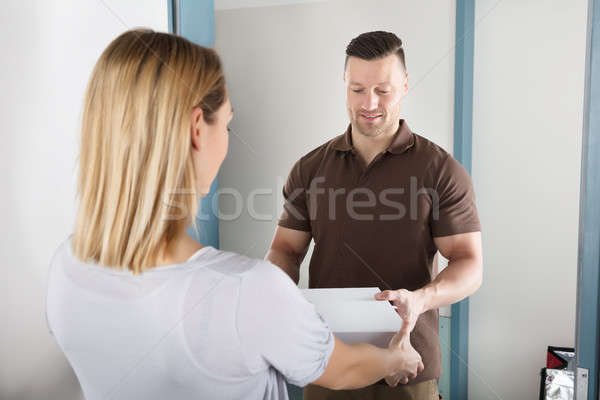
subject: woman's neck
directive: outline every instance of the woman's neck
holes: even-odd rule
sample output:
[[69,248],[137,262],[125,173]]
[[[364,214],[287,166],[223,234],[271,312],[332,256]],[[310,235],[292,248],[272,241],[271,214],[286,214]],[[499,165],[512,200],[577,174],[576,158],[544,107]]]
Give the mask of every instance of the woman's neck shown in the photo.
[[204,246],[189,236],[185,231],[179,233],[174,239],[172,239],[167,248],[160,254],[152,265],[155,266],[163,266],[182,263],[188,260],[196,252],[204,247]]

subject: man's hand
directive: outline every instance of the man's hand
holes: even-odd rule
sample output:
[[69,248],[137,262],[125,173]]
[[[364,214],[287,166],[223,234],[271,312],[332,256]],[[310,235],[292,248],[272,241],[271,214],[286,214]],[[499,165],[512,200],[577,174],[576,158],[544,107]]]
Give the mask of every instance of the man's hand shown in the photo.
[[421,357],[417,351],[412,346],[410,342],[410,331],[408,325],[404,324],[399,332],[394,335],[390,341],[388,348],[399,351],[403,359],[404,365],[396,375],[392,375],[385,378],[386,382],[389,386],[394,387],[399,383],[406,384],[410,379],[414,379],[418,373],[422,372],[424,368]]
[[396,290],[386,290],[379,293],[375,294],[375,299],[381,301],[387,300],[392,302],[407,328],[409,333],[413,331],[418,318],[425,311],[425,303],[424,298],[419,291],[409,291],[405,289],[400,289]]

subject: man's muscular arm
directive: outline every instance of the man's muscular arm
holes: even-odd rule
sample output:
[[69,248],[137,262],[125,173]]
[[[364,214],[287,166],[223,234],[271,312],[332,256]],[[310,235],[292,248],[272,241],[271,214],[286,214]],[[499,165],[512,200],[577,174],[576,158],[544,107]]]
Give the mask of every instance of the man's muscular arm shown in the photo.
[[287,273],[294,282],[298,285],[299,277],[299,269],[308,249],[312,236],[309,232],[291,229],[278,226],[276,230],[270,247],[265,257],[265,259],[278,266]]
[[482,285],[482,255],[481,232],[467,233],[434,238],[434,242],[443,256],[449,260],[448,266],[442,271],[437,276],[432,282],[420,289],[413,291],[403,289],[393,290],[387,290],[376,294],[375,299],[380,300],[389,300],[397,307],[397,311],[412,330],[419,316],[426,311],[455,303],[471,295]]
[[449,260],[448,266],[429,284],[417,291],[423,296],[426,311],[455,303],[471,295],[481,286],[483,274],[481,232],[468,233],[434,238],[434,242],[443,256]]

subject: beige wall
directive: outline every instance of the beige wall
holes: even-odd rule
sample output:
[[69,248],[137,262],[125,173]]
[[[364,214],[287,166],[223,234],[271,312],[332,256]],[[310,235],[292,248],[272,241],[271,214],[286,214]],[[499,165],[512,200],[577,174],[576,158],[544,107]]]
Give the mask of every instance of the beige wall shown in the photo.
[[540,368],[545,365],[546,345],[574,346],[578,232],[579,183],[583,105],[587,1],[511,1],[477,0],[475,17],[479,21],[475,36],[473,144],[473,175],[483,227],[485,267],[483,287],[472,297],[470,319],[470,398],[479,400],[496,399],[524,400],[538,398]]

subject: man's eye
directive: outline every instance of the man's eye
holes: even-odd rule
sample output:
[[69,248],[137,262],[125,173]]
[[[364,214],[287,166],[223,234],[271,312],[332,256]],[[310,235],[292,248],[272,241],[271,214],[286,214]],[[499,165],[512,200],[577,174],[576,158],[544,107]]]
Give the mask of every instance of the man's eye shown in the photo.
[[390,92],[388,91],[379,91],[380,94],[387,94]]
[[361,93],[363,91],[359,89],[352,89],[353,92],[357,93]]

